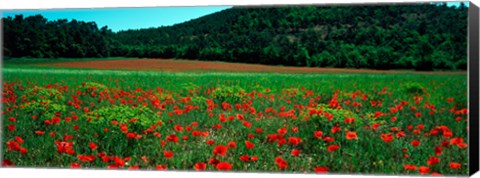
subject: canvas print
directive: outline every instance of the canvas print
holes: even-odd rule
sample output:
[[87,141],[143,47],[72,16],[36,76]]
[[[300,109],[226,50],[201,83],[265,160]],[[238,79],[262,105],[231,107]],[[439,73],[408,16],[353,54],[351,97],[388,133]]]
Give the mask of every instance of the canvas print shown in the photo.
[[78,9],[24,10],[3,10],[1,156],[1,167],[182,171],[258,172],[308,174],[353,174],[466,176],[469,172],[467,82],[467,32],[468,2],[361,4],[337,5],[230,6]]

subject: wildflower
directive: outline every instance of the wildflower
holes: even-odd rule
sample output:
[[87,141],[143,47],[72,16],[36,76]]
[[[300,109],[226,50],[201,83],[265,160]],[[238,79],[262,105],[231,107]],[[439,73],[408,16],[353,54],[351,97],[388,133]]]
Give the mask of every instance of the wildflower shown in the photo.
[[299,156],[300,152],[299,150],[295,149],[291,151],[291,155],[294,156]]
[[173,155],[173,152],[169,151],[164,151],[164,157],[168,159],[172,157],[173,157],[174,153]]
[[217,170],[225,170],[227,171],[232,169],[232,167],[230,163],[226,162],[221,162],[216,165]]
[[206,166],[206,164],[202,162],[199,162],[194,165],[194,169],[198,171],[202,171],[202,170],[206,169],[207,164]]
[[328,167],[318,166],[314,168],[314,171],[317,173],[325,173],[329,171]]
[[221,145],[219,145],[215,147],[213,151],[214,156],[215,155],[218,155],[225,156],[226,153],[228,149],[228,147]]
[[452,169],[460,169],[461,168],[461,164],[456,162],[450,162],[449,167]]
[[350,131],[346,133],[346,139],[349,140],[355,139],[358,140],[358,138],[356,132],[350,132]]

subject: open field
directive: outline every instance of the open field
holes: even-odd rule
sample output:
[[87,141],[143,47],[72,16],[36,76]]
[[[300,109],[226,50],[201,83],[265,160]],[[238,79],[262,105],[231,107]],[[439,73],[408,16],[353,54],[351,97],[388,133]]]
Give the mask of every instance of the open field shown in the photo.
[[[130,71],[57,68],[59,69],[26,67],[21,69],[5,67],[2,71],[3,79],[2,162],[3,166],[132,169],[181,170],[318,173],[420,174],[468,175],[467,115],[467,75],[372,74],[299,74],[220,72],[193,73],[189,72]],[[79,67],[83,63],[69,62],[70,67]],[[194,63],[183,68],[195,68]],[[143,65],[150,70],[156,66]],[[138,64],[131,63],[124,68],[131,67]],[[61,67],[66,64],[48,64]],[[166,62],[187,62],[166,60]]]
[[274,66],[254,64],[231,63],[223,62],[197,61],[193,60],[154,59],[134,59],[116,60],[100,60],[78,61],[65,61],[59,62],[37,63],[32,64],[33,66],[44,67],[73,68],[101,69],[126,70],[150,70],[172,72],[202,72],[207,71],[230,72],[264,72],[287,73],[373,73],[382,74],[387,73],[391,74],[398,73],[435,74],[457,74],[466,75],[466,71],[446,71],[424,72],[400,70],[382,70],[360,69],[321,68],[307,67],[292,67]]

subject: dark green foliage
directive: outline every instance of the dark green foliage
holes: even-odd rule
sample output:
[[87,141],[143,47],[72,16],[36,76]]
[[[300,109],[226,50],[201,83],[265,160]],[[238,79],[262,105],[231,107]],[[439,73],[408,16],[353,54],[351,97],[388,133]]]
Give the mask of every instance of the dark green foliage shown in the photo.
[[5,56],[10,57],[56,58],[61,57],[81,58],[79,57],[109,57],[116,44],[113,42],[112,33],[107,27],[100,28],[100,30],[94,22],[81,22],[74,20],[70,21],[64,20],[49,21],[41,15],[30,16],[24,18],[21,14],[14,17],[8,17],[2,19],[4,26],[4,46]]
[[268,7],[235,7],[172,26],[124,31],[113,33],[106,27],[98,29],[95,23],[61,20],[49,22],[39,15],[25,18],[21,16],[4,18],[5,33],[4,54],[9,57],[97,57],[120,56],[156,58],[172,58],[225,61],[230,62],[256,63],[274,65],[322,67],[390,69],[445,70],[464,70],[467,66],[467,8],[463,6],[459,7],[448,7],[441,4],[425,3],[416,4],[356,6],[292,6]]

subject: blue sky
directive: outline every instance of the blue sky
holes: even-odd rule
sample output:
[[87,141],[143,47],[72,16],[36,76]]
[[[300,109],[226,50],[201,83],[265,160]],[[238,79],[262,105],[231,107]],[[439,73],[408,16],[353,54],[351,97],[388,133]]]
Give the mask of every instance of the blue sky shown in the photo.
[[[12,10],[4,11],[2,17],[13,16],[17,14],[23,14],[25,17],[33,15],[40,14],[49,20],[66,19],[70,20],[75,19],[81,21],[92,22],[90,21],[96,22],[98,27],[108,26],[108,28],[115,32],[122,30],[146,28],[163,26],[167,26],[180,23],[206,15],[229,8],[231,6],[209,6],[201,7],[196,6],[192,7],[167,7],[145,8],[120,8],[88,9],[76,9],[54,10]],[[461,2],[450,2],[448,6],[458,6]],[[468,7],[468,2],[466,4]]]

